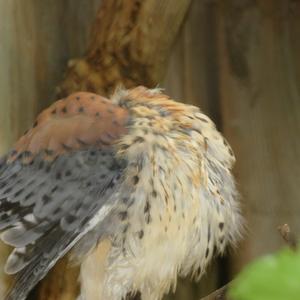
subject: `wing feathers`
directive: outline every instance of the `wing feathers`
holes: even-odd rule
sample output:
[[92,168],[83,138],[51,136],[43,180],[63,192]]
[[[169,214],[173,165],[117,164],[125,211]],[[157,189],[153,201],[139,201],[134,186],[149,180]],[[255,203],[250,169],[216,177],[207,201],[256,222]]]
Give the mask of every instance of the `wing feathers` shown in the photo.
[[35,284],[43,278],[56,261],[72,248],[83,235],[94,226],[109,212],[114,193],[119,189],[122,183],[122,174],[125,167],[124,162],[117,161],[115,154],[114,144],[121,135],[127,132],[128,112],[99,96],[88,93],[78,93],[63,100],[58,101],[40,115],[34,125],[15,145],[15,149],[0,161],[0,228],[3,232],[0,237],[5,242],[15,247],[6,264],[6,272],[10,274],[16,274],[16,282],[7,296],[6,300],[24,299]]
[[101,96],[89,93],[76,93],[62,100],[59,100],[39,115],[36,122],[32,128],[16,143],[15,148],[11,153],[9,160],[13,161],[20,157],[23,162],[30,163],[35,156],[43,152],[44,156],[47,160],[51,160],[60,155],[69,151],[85,149],[91,147],[96,147],[101,148],[112,145],[114,141],[127,131],[126,126],[128,119],[128,111],[114,104]]

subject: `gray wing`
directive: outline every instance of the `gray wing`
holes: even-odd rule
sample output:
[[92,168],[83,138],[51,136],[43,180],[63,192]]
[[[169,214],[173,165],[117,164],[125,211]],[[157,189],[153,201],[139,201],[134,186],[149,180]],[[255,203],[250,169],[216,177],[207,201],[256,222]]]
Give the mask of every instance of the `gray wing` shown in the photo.
[[30,290],[42,279],[56,262],[60,258],[74,246],[87,230],[90,223],[94,216],[103,206],[111,201],[122,180],[122,174],[125,163],[116,161],[114,153],[109,146],[108,150],[91,149],[73,152],[62,155],[50,163],[38,156],[29,164],[23,164],[21,159],[8,163],[4,157],[0,166],[0,228],[3,232],[0,238],[6,243],[15,247],[7,262],[6,269],[7,273],[16,274],[16,283],[7,296],[5,300],[25,299]]

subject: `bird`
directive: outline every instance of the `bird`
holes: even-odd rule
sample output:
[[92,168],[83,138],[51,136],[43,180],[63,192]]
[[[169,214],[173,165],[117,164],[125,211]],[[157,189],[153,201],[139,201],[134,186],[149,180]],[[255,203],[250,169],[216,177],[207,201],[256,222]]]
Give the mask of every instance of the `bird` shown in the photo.
[[138,293],[143,300],[159,300],[165,294],[175,289],[178,276],[191,276],[200,280],[213,256],[224,253],[226,245],[235,245],[241,236],[243,220],[240,207],[239,195],[232,172],[235,156],[230,146],[211,120],[198,107],[173,100],[160,89],[151,89],[140,86],[130,89],[117,89],[110,98],[87,92],[77,92],[57,101],[40,113],[33,125],[0,160],[0,219],[1,241],[13,247],[5,266],[5,272],[16,277],[4,300],[23,300],[39,281],[43,279],[59,259],[67,255],[73,261],[79,264],[80,300],[119,300]]

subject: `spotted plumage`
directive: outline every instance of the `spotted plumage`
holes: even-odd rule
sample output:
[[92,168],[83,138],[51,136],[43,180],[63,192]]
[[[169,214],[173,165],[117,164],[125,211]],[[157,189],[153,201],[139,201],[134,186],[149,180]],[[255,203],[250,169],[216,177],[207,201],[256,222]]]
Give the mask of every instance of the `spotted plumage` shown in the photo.
[[222,253],[226,245],[235,242],[239,236],[241,225],[235,185],[231,174],[234,158],[232,150],[211,121],[196,107],[173,101],[159,91],[140,87],[130,90],[119,91],[109,100],[91,93],[77,93],[58,101],[41,113],[34,125],[16,144],[13,150],[1,159],[0,166],[0,218],[1,240],[15,247],[6,264],[6,273],[16,274],[16,281],[5,300],[23,300],[29,292],[47,273],[59,259],[69,252],[73,258],[81,264],[80,280],[81,290],[78,300],[97,300],[104,299],[121,300],[129,294],[139,293],[144,300],[161,299],[164,293],[175,288],[177,275],[191,275],[200,278],[214,253]]

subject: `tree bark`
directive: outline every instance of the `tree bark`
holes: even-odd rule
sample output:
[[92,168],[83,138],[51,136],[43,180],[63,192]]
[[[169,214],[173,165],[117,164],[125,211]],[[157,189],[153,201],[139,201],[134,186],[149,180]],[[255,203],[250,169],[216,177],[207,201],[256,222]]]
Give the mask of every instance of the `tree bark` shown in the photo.
[[77,90],[90,91],[102,94],[111,94],[117,85],[122,85],[128,88],[138,85],[144,85],[148,87],[155,87],[163,79],[171,47],[191,1],[187,0],[174,1],[168,0],[164,1],[150,0],[114,0],[110,1],[103,1],[92,30],[90,43],[86,54],[83,58],[70,60],[65,79],[57,90],[59,98]]

